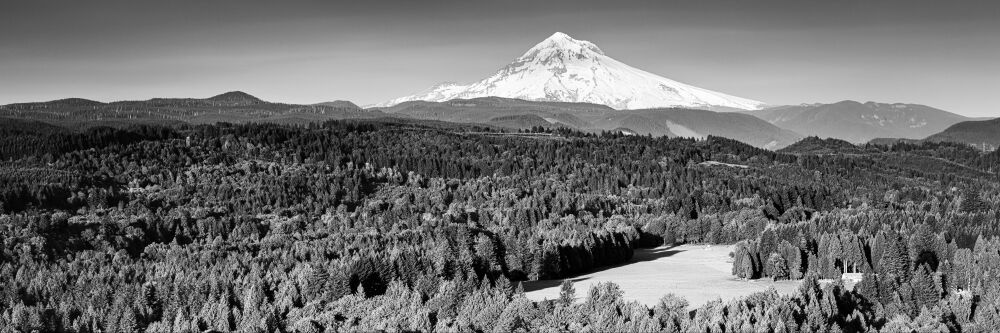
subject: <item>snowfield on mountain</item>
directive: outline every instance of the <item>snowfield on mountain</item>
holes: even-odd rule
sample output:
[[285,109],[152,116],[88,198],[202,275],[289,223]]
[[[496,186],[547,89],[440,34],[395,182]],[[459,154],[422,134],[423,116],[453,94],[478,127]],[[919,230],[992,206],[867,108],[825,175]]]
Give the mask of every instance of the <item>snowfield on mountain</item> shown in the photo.
[[442,101],[492,96],[538,101],[581,102],[606,105],[616,109],[639,109],[673,107],[698,108],[725,108],[749,110],[757,110],[766,106],[763,102],[737,97],[677,82],[627,65],[608,56],[593,43],[575,39],[563,33],[557,32],[532,48],[488,78],[466,85],[451,83],[440,84],[424,92],[387,101],[374,106],[381,107],[390,106],[409,101]]

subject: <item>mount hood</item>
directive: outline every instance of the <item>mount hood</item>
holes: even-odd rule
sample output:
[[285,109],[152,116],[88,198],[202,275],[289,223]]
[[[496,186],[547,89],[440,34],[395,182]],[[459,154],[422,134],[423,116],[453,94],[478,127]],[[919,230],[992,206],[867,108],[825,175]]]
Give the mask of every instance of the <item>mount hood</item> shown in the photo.
[[440,84],[420,93],[391,100],[374,105],[378,107],[391,106],[408,101],[425,101],[440,102],[456,99],[468,99],[491,96],[538,101],[595,103],[618,109],[641,109],[670,107],[757,110],[764,107],[765,103],[709,90],[674,81],[627,65],[606,55],[598,46],[590,42],[575,39],[563,33],[557,32],[487,78],[467,85],[448,83]]

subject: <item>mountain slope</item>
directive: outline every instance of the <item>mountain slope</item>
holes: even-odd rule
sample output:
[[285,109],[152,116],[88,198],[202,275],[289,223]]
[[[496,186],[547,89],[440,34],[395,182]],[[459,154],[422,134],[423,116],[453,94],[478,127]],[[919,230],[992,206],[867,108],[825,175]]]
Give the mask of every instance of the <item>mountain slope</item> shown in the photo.
[[968,119],[962,116],[923,105],[898,103],[892,104],[869,102],[863,104],[855,101],[843,101],[837,103],[774,107],[749,113],[776,125],[800,133],[805,133],[825,138],[836,138],[855,143],[863,143],[875,138],[895,138],[920,139],[941,131],[954,124]]
[[617,111],[608,113],[599,119],[588,120],[603,129],[624,128],[630,129],[640,134],[648,134],[640,130],[628,126],[635,122],[636,117],[641,117],[645,128],[658,127],[663,127],[666,131],[662,133],[650,133],[655,136],[659,135],[670,136],[692,137],[702,139],[708,136],[718,136],[737,140],[756,147],[771,149],[778,149],[789,145],[803,137],[792,131],[780,128],[758,118],[743,113],[727,112],[717,112],[693,109],[671,108],[673,109],[652,109]]
[[[555,126],[564,126],[592,132],[611,130],[622,131],[644,135],[676,137],[676,136],[704,138],[710,135],[736,139],[757,147],[776,149],[786,146],[800,139],[801,135],[778,127],[758,118],[742,113],[730,113],[678,108],[666,109],[616,110],[603,105],[580,103],[541,102],[495,97],[453,100],[444,102],[410,101],[392,107],[381,109],[391,114],[413,118],[465,123],[500,124],[510,128],[521,124],[521,130],[540,125],[539,118]],[[532,114],[538,117],[527,117]]]
[[984,150],[996,150],[1000,143],[1000,118],[981,121],[967,121],[958,123],[951,126],[939,133],[930,136],[925,139],[927,141],[940,142],[944,141],[962,143],[974,145]]
[[[373,109],[393,114],[421,119],[428,119],[464,123],[484,123],[498,116],[533,114],[544,118],[561,119],[571,124],[578,123],[573,127],[582,128],[590,127],[587,122],[577,117],[584,115],[601,115],[608,111],[615,111],[608,107],[600,105],[579,103],[545,102],[537,102],[495,97],[484,97],[471,99],[459,99],[442,102],[414,101],[405,102],[391,107]],[[574,116],[571,120],[567,115]]]
[[449,83],[440,84],[424,92],[387,101],[376,106],[391,106],[410,101],[442,101],[492,96],[538,101],[580,102],[606,105],[616,109],[637,109],[671,107],[702,108],[722,108],[752,110],[760,109],[764,103],[691,86],[631,67],[608,56],[593,43],[575,39],[565,34],[557,32],[532,48],[491,76],[468,85]]

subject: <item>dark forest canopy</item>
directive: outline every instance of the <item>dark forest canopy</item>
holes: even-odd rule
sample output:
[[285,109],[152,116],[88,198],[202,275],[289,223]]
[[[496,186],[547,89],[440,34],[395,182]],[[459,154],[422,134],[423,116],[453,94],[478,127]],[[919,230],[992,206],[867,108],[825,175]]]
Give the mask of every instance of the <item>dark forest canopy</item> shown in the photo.
[[[527,133],[504,133],[494,128],[397,120],[337,121],[306,125],[248,124],[100,127],[74,131],[36,124],[0,127],[0,276],[0,326],[22,331],[193,331],[298,332],[396,330],[553,331],[826,331],[901,330],[988,331],[1000,330],[1000,302],[995,276],[1000,267],[998,157],[956,144],[926,143],[860,147],[849,154],[784,154],[713,136],[703,140],[584,133],[564,128],[537,128]],[[618,286],[606,285],[577,294],[568,283],[559,301],[531,302],[519,291],[518,281],[564,278],[631,259],[634,248],[678,243],[735,243],[733,275],[745,278],[805,279],[801,291],[793,295],[764,292],[730,302],[713,302],[695,310],[671,294],[653,309],[624,299]],[[836,279],[845,271],[865,274],[864,281],[851,289],[836,281],[820,285],[818,279]]]

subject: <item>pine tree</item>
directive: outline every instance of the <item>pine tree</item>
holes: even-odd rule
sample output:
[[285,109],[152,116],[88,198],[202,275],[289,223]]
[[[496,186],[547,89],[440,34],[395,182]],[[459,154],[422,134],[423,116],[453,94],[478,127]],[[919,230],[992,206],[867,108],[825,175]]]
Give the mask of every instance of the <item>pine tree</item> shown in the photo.
[[982,199],[978,190],[975,189],[970,186],[963,189],[961,196],[961,200],[960,211],[967,213],[978,213],[985,212],[988,206]]
[[572,281],[564,279],[560,287],[559,299],[558,300],[562,305],[566,306],[570,306],[574,301],[576,296]]
[[775,280],[784,280],[789,278],[789,273],[786,261],[780,254],[776,253],[771,253],[767,260],[766,267],[768,267],[767,271],[769,272],[771,277]]
[[916,270],[911,281],[914,299],[916,308],[925,307],[931,307],[939,301],[941,297],[931,272],[929,268],[925,265],[921,265]]
[[659,321],[660,326],[667,332],[680,332],[687,322],[688,316],[688,301],[671,293],[663,296],[653,309],[654,315]]
[[937,252],[937,238],[928,224],[922,224],[916,228],[914,233],[910,238],[909,244],[910,256],[912,258],[914,266],[927,265],[933,271],[937,270],[940,255]]
[[743,279],[752,279],[756,277],[757,273],[754,266],[753,255],[748,247],[748,245],[744,240],[736,244],[733,254],[733,262],[732,273],[733,275]]
[[883,274],[889,277],[893,277],[896,281],[901,283],[909,280],[910,276],[910,265],[909,254],[905,244],[899,237],[894,237],[887,240],[886,246],[881,260],[879,260],[881,269],[878,274]]
[[870,302],[875,303],[880,303],[880,295],[878,283],[876,276],[869,272],[863,274],[862,280],[854,287],[855,291],[863,297]]

